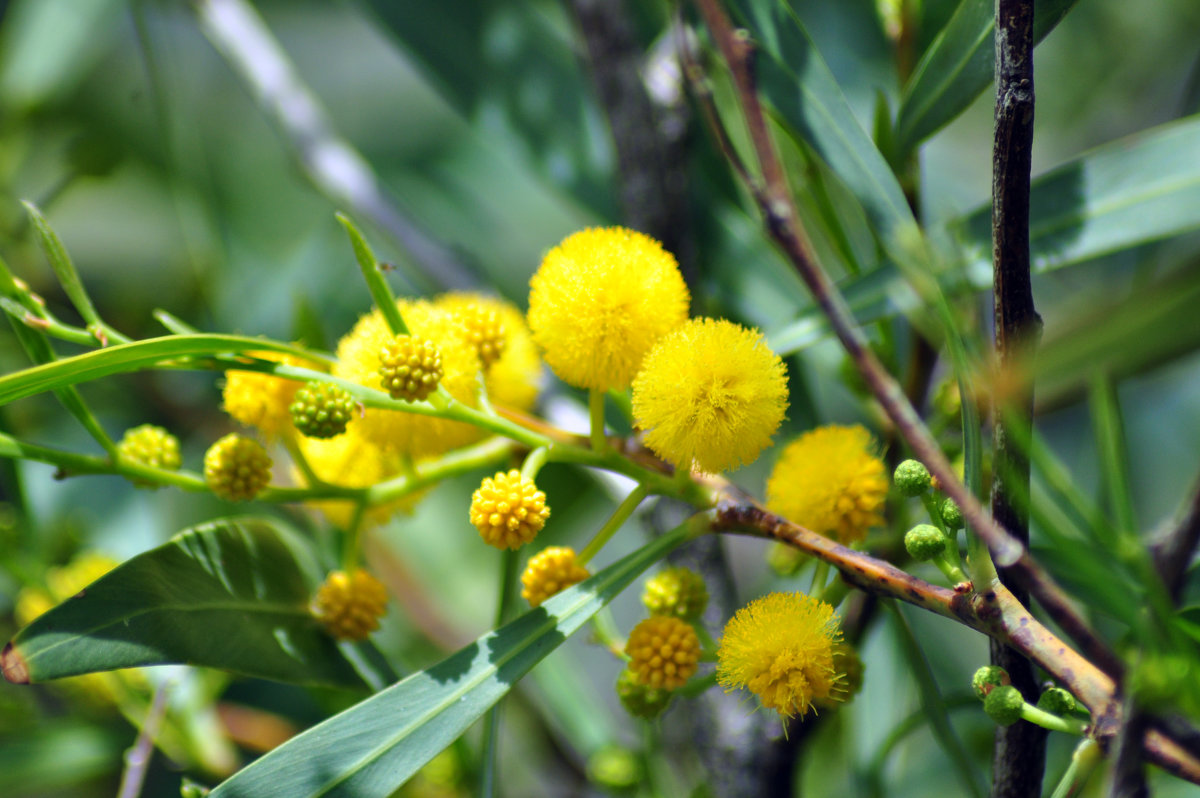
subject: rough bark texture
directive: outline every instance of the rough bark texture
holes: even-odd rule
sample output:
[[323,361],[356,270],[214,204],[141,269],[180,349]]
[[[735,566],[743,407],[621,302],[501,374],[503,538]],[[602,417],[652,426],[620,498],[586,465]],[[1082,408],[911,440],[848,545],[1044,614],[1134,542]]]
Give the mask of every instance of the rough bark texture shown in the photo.
[[[1033,65],[1033,0],[996,0],[996,97],[993,160],[993,218],[994,318],[997,355],[1001,369],[1008,369],[1036,344],[1041,322],[1034,308],[1031,285],[1029,242],[1029,199],[1034,110]],[[1013,440],[1028,434],[1033,405],[1032,388],[1024,389],[996,398],[994,426],[994,462],[991,507],[994,518],[1020,542],[1028,544],[1028,512],[1012,496],[1028,495],[1029,461]],[[1023,721],[1008,727],[998,727],[993,751],[993,798],[1019,798],[1040,795],[1044,769],[1046,730]],[[1036,701],[1038,686],[1032,663],[1004,644],[991,643],[992,662],[1005,668],[1028,701]],[[1002,568],[1000,576],[1021,603],[1028,603],[1028,596]]]

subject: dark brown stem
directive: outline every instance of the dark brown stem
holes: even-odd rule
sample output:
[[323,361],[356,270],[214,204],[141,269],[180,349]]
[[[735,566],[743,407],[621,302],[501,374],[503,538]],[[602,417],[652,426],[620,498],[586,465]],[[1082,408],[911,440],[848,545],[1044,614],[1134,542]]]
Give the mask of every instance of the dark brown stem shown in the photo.
[[1184,517],[1177,526],[1161,537],[1152,546],[1152,553],[1155,565],[1172,600],[1178,601],[1184,575],[1200,542],[1200,480],[1197,480],[1197,486],[1193,492],[1189,506]]
[[1115,751],[1113,773],[1109,794],[1110,798],[1147,798],[1149,792],[1146,780],[1144,760],[1145,756],[1144,738],[1148,727],[1148,719],[1144,712],[1131,700],[1127,700],[1124,708],[1125,716],[1124,724],[1115,744]]
[[1008,567],[1019,583],[1025,586],[1057,624],[1083,649],[1084,654],[1106,672],[1118,679],[1123,671],[1121,662],[1076,609],[1062,589],[1029,556],[1025,546],[997,523],[959,478],[900,387],[873,354],[840,293],[817,264],[774,150],[753,78],[752,59],[753,48],[743,32],[736,31],[717,0],[694,0],[733,74],[741,106],[762,171],[763,182],[747,184],[764,218],[765,228],[796,269],[873,394],[915,454],[939,480],[945,493],[959,505],[967,522],[988,547],[999,565]]
[[[1016,361],[1029,362],[1042,324],[1034,306],[1030,274],[1029,221],[1031,160],[1034,128],[1033,45],[1033,0],[998,0],[996,4],[995,48],[996,99],[994,119],[992,217],[995,345],[1000,374],[1009,373]],[[1032,382],[1019,380],[1019,387],[994,401],[992,515],[1014,538],[1027,545],[1029,536],[1028,509],[1017,497],[1029,496],[1030,460],[1017,442],[1029,439],[1033,404]],[[993,752],[993,798],[1018,798],[1042,792],[1047,732],[1034,724],[1020,722],[997,727]],[[1009,647],[992,641],[991,662],[1004,668],[1028,701],[1036,702],[1039,689],[1032,662]],[[1028,592],[1010,568],[1001,568],[998,575],[1021,603],[1028,603]]]

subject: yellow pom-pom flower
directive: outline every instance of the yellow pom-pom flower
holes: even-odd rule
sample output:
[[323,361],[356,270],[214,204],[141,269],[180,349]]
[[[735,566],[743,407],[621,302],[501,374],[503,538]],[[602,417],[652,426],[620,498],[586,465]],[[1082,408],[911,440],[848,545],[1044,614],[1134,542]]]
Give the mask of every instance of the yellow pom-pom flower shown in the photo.
[[502,301],[476,294],[458,292],[439,296],[434,301],[435,307],[446,310],[456,316],[466,338],[474,348],[485,372],[502,356],[507,345],[508,332],[498,306]]
[[839,623],[831,605],[800,593],[772,593],[753,601],[738,611],[726,626],[718,648],[717,681],[728,690],[745,687],[758,696],[763,706],[775,710],[787,718],[805,715],[816,701],[841,695],[841,677],[835,667],[835,649],[841,637]]
[[693,319],[663,338],[648,354],[633,383],[632,408],[637,427],[646,431],[645,444],[662,458],[680,468],[718,473],[753,461],[767,445],[784,417],[788,395],[785,365],[765,344],[760,333],[723,320]]
[[577,387],[602,390],[627,388],[646,354],[662,336],[686,321],[690,296],[673,256],[651,237],[628,229],[617,227],[586,229],[569,236],[547,254],[531,280],[528,320],[535,340],[542,349],[547,363],[562,380]]
[[653,616],[642,621],[632,630],[626,643],[625,652],[631,659],[627,667],[639,683],[648,687],[672,690],[682,687],[697,670],[700,653],[700,644],[698,636],[690,624],[675,617],[663,616]]
[[507,472],[498,472],[492,477],[485,478],[473,495],[469,513],[471,523],[477,528],[485,542],[498,548],[515,549],[531,541],[544,526],[550,514],[544,493],[537,489],[534,482],[514,469]]
[[[178,470],[181,465],[180,449],[178,439],[161,427],[145,424],[126,431],[121,440],[117,445],[117,453],[119,458],[138,464],[168,470]],[[134,484],[140,487],[154,487],[154,483],[141,480],[134,480]]]
[[532,410],[542,387],[544,373],[540,357],[522,312],[510,302],[480,294],[455,292],[438,296],[433,303],[435,307],[456,315],[468,332],[468,338],[472,337],[470,330],[477,323],[472,321],[472,315],[483,313],[496,318],[503,335],[503,343],[494,345],[500,352],[499,356],[489,363],[484,361],[485,388],[492,404],[523,411]]
[[[361,432],[356,422],[343,435],[330,439],[301,438],[299,444],[301,451],[318,479],[339,486],[355,488],[366,488],[400,475],[404,470],[403,456],[378,446]],[[373,524],[385,524],[396,512],[410,512],[431,488],[425,488],[392,501],[376,504],[367,509],[365,518]],[[351,524],[355,509],[355,502],[348,500],[329,499],[311,502],[310,506],[321,512],[329,522],[344,529]],[[297,471],[292,475],[297,483],[305,483],[303,477]]]
[[[223,390],[223,407],[228,414],[242,424],[255,427],[270,439],[291,431],[292,427],[290,408],[297,391],[304,383],[258,372],[231,370],[226,372]],[[307,368],[318,368],[315,364],[293,356],[275,352],[255,352],[250,354],[259,359]]]
[[393,398],[409,401],[423,401],[436,390],[444,372],[438,347],[434,342],[409,335],[399,335],[384,344],[380,354],[380,371],[382,388]]
[[882,511],[888,489],[886,469],[882,460],[874,454],[871,436],[864,427],[829,425],[809,431],[784,447],[767,482],[766,492],[767,504],[772,511],[798,524],[848,545],[865,537],[869,528],[883,525]]
[[537,607],[547,599],[567,588],[584,580],[590,575],[587,569],[577,563],[574,549],[567,547],[550,546],[530,559],[521,577],[523,587],[522,595],[533,607]]
[[[368,407],[356,424],[362,434],[386,450],[419,458],[433,456],[475,442],[483,435],[474,425],[429,416]],[[440,354],[444,374],[439,383],[457,400],[469,406],[477,407],[478,379],[481,367],[474,349],[467,341],[455,316],[424,301],[412,302],[401,300],[397,304],[412,335],[435,344]],[[360,318],[354,329],[339,341],[333,375],[384,391],[380,370],[383,346],[394,339],[378,309]]]
[[374,577],[363,569],[359,569],[350,575],[341,570],[332,572],[318,590],[311,608],[313,614],[325,627],[331,636],[343,640],[362,640],[379,627],[379,620],[386,610],[387,594],[385,587]]
[[205,481],[214,494],[227,501],[251,501],[270,482],[272,461],[263,447],[256,440],[232,433],[218,440],[206,452],[204,463]]
[[683,567],[665,569],[647,581],[642,598],[643,603],[651,615],[673,616],[686,620],[696,620],[703,612],[708,602],[708,593],[702,577],[694,571]]

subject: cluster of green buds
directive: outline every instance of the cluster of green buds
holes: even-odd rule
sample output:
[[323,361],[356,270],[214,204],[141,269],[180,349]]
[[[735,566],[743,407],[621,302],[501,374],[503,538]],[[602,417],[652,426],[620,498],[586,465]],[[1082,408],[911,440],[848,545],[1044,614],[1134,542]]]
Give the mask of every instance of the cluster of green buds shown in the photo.
[[956,533],[965,526],[961,511],[953,499],[936,497],[937,483],[924,464],[916,460],[909,459],[899,463],[894,472],[893,481],[898,493],[907,498],[919,498],[926,509],[932,522],[917,524],[906,533],[904,540],[906,550],[913,559],[922,562],[932,561],[954,584],[966,581],[966,575],[962,571]]
[[985,713],[999,725],[1009,726],[1022,719],[1053,731],[1062,731],[1081,736],[1087,732],[1088,724],[1076,715],[1082,707],[1067,690],[1057,686],[1049,686],[1044,689],[1035,705],[1027,702],[1019,689],[1013,685],[1007,671],[997,665],[988,665],[978,669],[972,677],[972,686],[975,694],[982,701]]

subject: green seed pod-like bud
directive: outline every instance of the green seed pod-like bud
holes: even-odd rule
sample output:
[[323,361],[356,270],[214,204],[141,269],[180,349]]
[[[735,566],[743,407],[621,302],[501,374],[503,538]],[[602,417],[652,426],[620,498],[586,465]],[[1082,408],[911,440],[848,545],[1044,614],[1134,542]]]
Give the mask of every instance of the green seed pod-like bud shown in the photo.
[[928,561],[941,554],[945,551],[947,543],[945,535],[936,527],[929,524],[920,524],[907,531],[904,540],[905,548],[912,557],[919,561]]
[[[137,464],[169,470],[179,470],[181,463],[179,441],[163,428],[148,424],[144,424],[126,431],[122,439],[117,445],[117,453],[120,458]],[[155,483],[139,480],[132,480],[137,487],[156,487]]]
[[621,703],[630,714],[640,718],[653,719],[665,711],[673,696],[673,692],[665,689],[649,687],[640,683],[635,673],[627,669],[621,673],[616,686],[616,692]]
[[1021,718],[1021,713],[1025,703],[1020,691],[1012,685],[1001,685],[993,688],[984,700],[984,711],[999,725],[1008,726],[1013,724]]
[[903,496],[910,497],[916,497],[922,495],[929,489],[931,482],[931,476],[925,465],[916,460],[909,459],[900,463],[896,468],[894,474],[894,483]]
[[949,498],[944,501],[941,507],[942,520],[949,529],[958,530],[964,527],[964,518],[961,510],[955,501]]
[[993,665],[987,665],[978,669],[973,676],[972,685],[977,697],[983,700],[994,687],[1011,685],[1011,680],[1006,670],[999,666]]
[[296,392],[289,409],[294,425],[299,432],[306,437],[326,439],[343,434],[356,409],[356,402],[346,390],[332,383],[317,381],[311,381]]
[[587,761],[587,776],[593,783],[612,790],[627,790],[635,786],[642,777],[641,767],[637,757],[631,750],[615,745],[608,745],[597,750]]
[[1065,715],[1073,712],[1078,705],[1071,693],[1060,687],[1050,687],[1041,694],[1037,703],[1038,708],[1055,715]]
[[686,568],[668,568],[647,581],[642,599],[643,603],[651,615],[669,615],[685,620],[694,620],[702,614],[708,602],[708,594],[704,581],[700,575]]
[[385,344],[380,355],[380,373],[383,387],[393,398],[414,401],[424,400],[436,390],[444,372],[441,355],[435,343],[408,335],[399,335]]
[[204,468],[205,481],[214,494],[227,501],[247,501],[252,499],[270,482],[272,461],[263,447],[255,440],[232,433],[220,439],[209,448],[205,455]]

